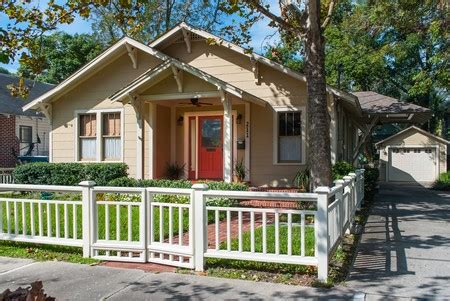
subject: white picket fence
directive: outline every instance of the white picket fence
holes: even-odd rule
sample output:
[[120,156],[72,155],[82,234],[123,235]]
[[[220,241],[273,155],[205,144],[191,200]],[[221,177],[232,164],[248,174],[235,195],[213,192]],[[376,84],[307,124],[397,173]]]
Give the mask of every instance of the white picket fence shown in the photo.
[[0,168],[0,184],[10,184],[14,182],[13,180],[12,171],[15,169],[11,168]]
[[[327,280],[329,257],[339,244],[340,240],[351,225],[355,213],[364,198],[364,170],[359,170],[337,182],[333,188],[320,187],[313,193],[256,192],[244,191],[222,191],[208,190],[207,184],[195,184],[192,189],[152,188],[96,187],[94,182],[86,181],[77,186],[65,186],[0,184],[0,191],[26,191],[77,194],[72,200],[51,200],[3,197],[0,192],[0,239],[5,240],[82,247],[84,256],[105,260],[160,263],[203,271],[206,258],[217,258],[318,266],[318,279]],[[231,200],[257,200],[299,202],[311,209],[260,208],[222,205],[224,199]]]

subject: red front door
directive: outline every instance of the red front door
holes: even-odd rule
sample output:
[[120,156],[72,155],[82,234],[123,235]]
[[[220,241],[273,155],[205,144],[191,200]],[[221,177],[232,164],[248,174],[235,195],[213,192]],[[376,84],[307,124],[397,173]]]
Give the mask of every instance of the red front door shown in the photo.
[[198,179],[223,179],[223,116],[203,116],[198,119],[198,161]]

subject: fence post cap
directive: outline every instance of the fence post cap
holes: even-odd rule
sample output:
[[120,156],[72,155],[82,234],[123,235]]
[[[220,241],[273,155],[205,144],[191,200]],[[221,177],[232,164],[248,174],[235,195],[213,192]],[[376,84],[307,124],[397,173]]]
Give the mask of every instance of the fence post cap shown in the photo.
[[192,185],[192,189],[197,190],[208,190],[209,188],[209,186],[205,183],[197,183]]
[[86,180],[88,181],[83,181],[78,184],[79,186],[86,187],[92,187],[96,185],[95,181]]
[[352,177],[350,176],[344,176],[343,179],[345,181],[351,181],[352,179]]
[[334,183],[337,187],[337,185],[342,185],[346,182],[342,179],[337,179],[339,180],[335,180]]
[[351,172],[351,174],[350,172],[348,176],[353,176],[351,177],[356,176],[356,173],[355,172]]
[[330,192],[330,188],[325,186],[319,186],[321,187],[317,187],[314,191],[316,193],[324,194],[328,194]]

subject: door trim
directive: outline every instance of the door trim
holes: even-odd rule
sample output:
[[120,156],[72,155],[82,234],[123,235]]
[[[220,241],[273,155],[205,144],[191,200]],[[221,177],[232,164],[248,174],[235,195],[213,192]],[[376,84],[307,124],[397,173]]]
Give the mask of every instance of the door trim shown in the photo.
[[396,148],[419,148],[423,149],[430,148],[434,148],[435,152],[436,163],[435,168],[435,178],[436,180],[439,176],[440,172],[440,149],[439,145],[391,145],[386,147],[387,157],[386,165],[385,170],[386,182],[391,182],[389,176],[389,172],[391,161],[391,149]]
[[[184,112],[183,117],[183,122],[184,130],[183,128],[184,138],[184,150],[183,148],[184,156],[184,165],[189,167],[189,117],[195,117],[196,131],[198,131],[198,116],[223,116],[225,112],[221,111],[193,111],[191,112]],[[233,129],[233,142],[232,156],[233,160],[232,165],[234,170],[237,154],[237,126],[236,121],[237,111],[232,109]],[[196,162],[195,179],[198,179],[198,149],[196,149]],[[185,178],[187,179],[189,175],[189,170],[185,174]],[[196,136],[196,143],[198,146],[198,133]],[[225,139],[225,137],[222,138]]]

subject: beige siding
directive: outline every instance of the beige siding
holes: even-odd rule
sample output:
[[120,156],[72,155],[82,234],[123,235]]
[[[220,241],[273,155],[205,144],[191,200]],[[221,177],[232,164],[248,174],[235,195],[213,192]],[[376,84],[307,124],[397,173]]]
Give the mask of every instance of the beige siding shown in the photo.
[[306,105],[306,84],[270,67],[263,64],[259,64],[260,85],[256,85],[252,71],[252,66],[249,58],[224,47],[207,45],[205,41],[192,42],[192,50],[190,54],[185,49],[177,44],[172,45],[162,51],[203,71],[265,100],[274,106],[291,105]]
[[438,145],[439,157],[439,173],[447,172],[447,145],[431,137],[419,132],[414,129],[410,129],[378,146],[380,153],[380,162],[379,166],[380,170],[380,181],[386,181],[386,170],[388,162],[388,146],[431,146]]
[[158,60],[142,52],[138,52],[138,69],[133,69],[131,61],[129,57],[126,53],[77,86],[57,100],[53,104],[53,129],[52,133],[53,145],[53,162],[72,162],[76,160],[75,155],[75,118],[75,110],[111,109],[115,108],[124,110],[124,145],[123,147],[124,161],[129,167],[129,174],[134,177],[136,174],[136,139],[137,135],[136,131],[137,127],[135,111],[132,106],[119,103],[111,103],[107,98],[119,89],[127,84],[139,75],[158,64]]
[[[184,71],[183,76],[183,92],[201,92],[212,91],[217,92],[217,87],[202,80]],[[167,77],[151,87],[142,93],[144,95],[172,94],[179,93],[177,84],[172,74]]]

